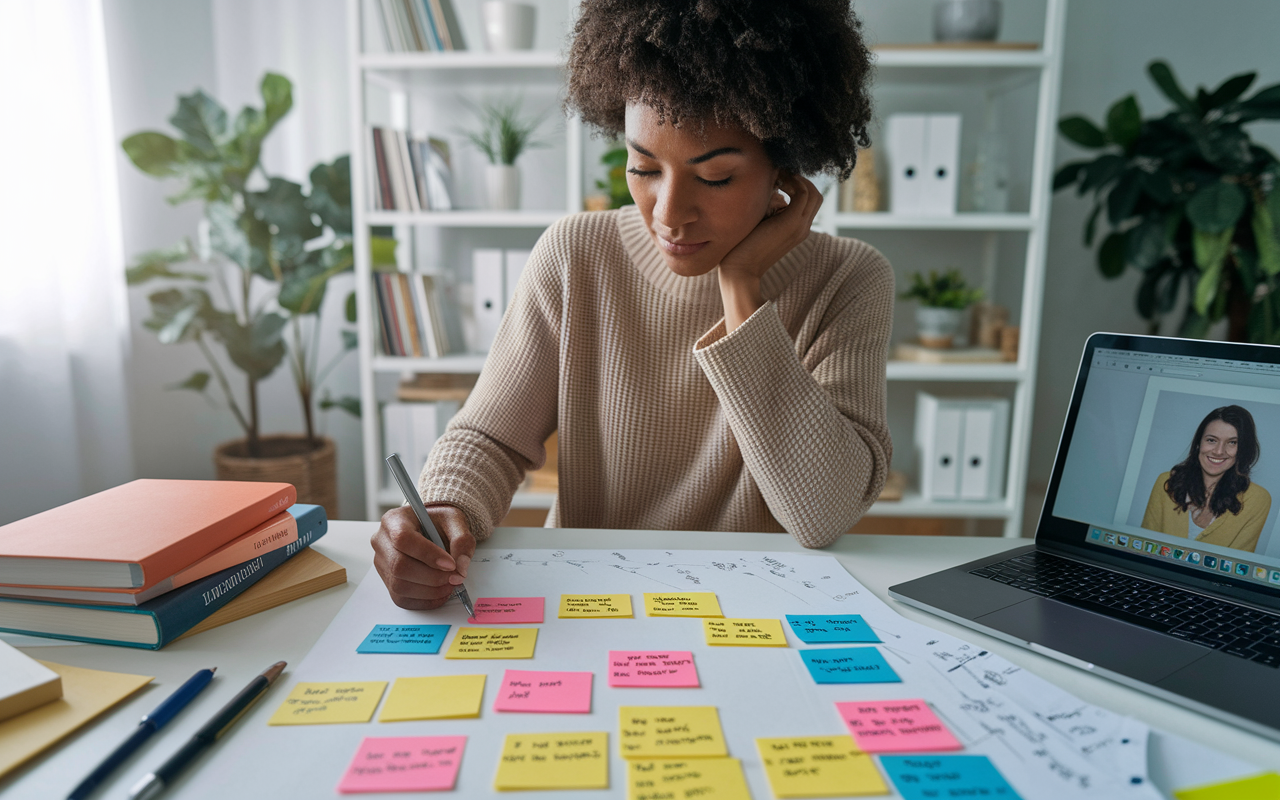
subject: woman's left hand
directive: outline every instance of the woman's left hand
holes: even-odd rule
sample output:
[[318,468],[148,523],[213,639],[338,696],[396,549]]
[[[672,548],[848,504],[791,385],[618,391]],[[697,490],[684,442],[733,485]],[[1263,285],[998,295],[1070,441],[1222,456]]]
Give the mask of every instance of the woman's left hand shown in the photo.
[[754,230],[725,256],[719,265],[722,279],[747,278],[759,279],[772,266],[808,236],[814,219],[823,201],[823,196],[816,186],[804,176],[782,171],[779,188],[791,199],[789,203],[776,193],[768,215],[756,226]]

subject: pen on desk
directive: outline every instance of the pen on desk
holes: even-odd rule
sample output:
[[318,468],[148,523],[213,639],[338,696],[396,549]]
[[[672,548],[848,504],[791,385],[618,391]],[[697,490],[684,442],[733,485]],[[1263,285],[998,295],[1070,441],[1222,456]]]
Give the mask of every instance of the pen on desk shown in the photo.
[[130,791],[129,800],[146,800],[155,796],[174,781],[181,772],[207,749],[253,705],[285,668],[286,662],[280,661],[272,665],[256,677],[209,721],[203,726],[171,757],[157,769],[140,780]]
[[[429,516],[415,487],[397,453],[393,453],[385,459],[396,482],[415,514],[425,535],[436,545],[448,553],[449,549]],[[475,612],[473,604],[465,585],[459,584],[454,593],[461,601],[469,616],[474,618]]]
[[67,800],[85,800],[101,782],[155,733],[163,727],[208,686],[216,671],[215,667],[198,671],[152,711],[142,717],[135,731],[110,754],[78,785],[69,794]]

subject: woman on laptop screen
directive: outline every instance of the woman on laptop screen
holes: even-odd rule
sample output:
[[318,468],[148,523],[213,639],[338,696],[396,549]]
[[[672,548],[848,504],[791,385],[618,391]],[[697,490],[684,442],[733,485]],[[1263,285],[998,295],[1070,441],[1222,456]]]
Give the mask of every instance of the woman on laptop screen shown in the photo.
[[1142,522],[1143,528],[1206,543],[1254,552],[1270,510],[1271,498],[1267,490],[1251,481],[1250,472],[1259,459],[1260,451],[1254,420],[1250,412],[1241,406],[1229,405],[1212,410],[1200,423],[1192,440],[1187,458],[1156,479]]

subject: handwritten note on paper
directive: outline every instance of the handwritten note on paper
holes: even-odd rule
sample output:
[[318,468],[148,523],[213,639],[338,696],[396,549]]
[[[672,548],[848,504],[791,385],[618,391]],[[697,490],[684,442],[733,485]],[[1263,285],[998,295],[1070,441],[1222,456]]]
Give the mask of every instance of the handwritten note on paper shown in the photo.
[[781,623],[776,619],[703,619],[704,633],[708,645],[736,646],[767,646],[788,647]]
[[1018,800],[1018,796],[986,756],[949,755],[945,756],[880,756],[881,765],[905,800],[933,800],[937,798],[970,797],[991,798],[995,800]]
[[434,737],[365,737],[338,788],[339,793],[450,790],[454,788],[466,741],[466,736],[438,736]]
[[871,753],[913,753],[958,750],[963,747],[940,721],[924,700],[899,700],[891,701],[836,702],[837,710],[861,750]]
[[502,712],[569,713],[590,713],[593,672],[562,672],[506,670],[494,704],[494,710]]
[[376,625],[356,649],[358,653],[388,653],[437,654],[451,626],[448,625]]
[[698,675],[691,651],[609,651],[610,669],[608,682],[610,687],[628,687],[695,688],[700,686]]
[[888,789],[869,755],[860,752],[849,736],[827,737],[793,737],[756,739],[756,743],[770,784],[776,798],[846,797],[888,794]]
[[646,615],[652,617],[707,617],[718,618],[723,617],[715,592],[692,592],[688,593],[644,593]]
[[608,757],[606,732],[583,732],[578,733],[530,734],[510,734],[506,736],[494,785],[497,791],[527,790],[608,789]]
[[619,708],[619,728],[621,756],[630,759],[724,757],[728,754],[716,707],[712,706],[687,706],[667,707],[625,706]]
[[473,624],[507,624],[530,623],[540,624],[544,622],[545,597],[528,597],[526,598],[479,598],[474,602],[475,614],[466,621]]
[[634,617],[630,594],[608,594],[606,595],[562,595],[558,614],[558,618],[630,618]]
[[379,722],[479,717],[486,675],[449,675],[438,676],[399,678],[395,681],[379,716]]
[[515,629],[465,628],[460,628],[445,656],[446,659],[524,659],[533,657],[538,633],[537,628]]
[[385,681],[297,683],[267,723],[272,726],[341,723],[365,723],[370,721],[387,685]]
[[882,641],[859,614],[846,615],[786,615],[786,619],[793,633],[805,644],[825,643],[877,643]]
[[1280,796],[1280,774],[1269,772],[1244,778],[1195,787],[1176,790],[1172,793],[1177,800],[1274,800]]
[[713,800],[751,800],[740,761],[734,758],[702,758],[685,761],[662,760],[629,762],[628,800],[685,800],[693,798],[709,798]]
[[823,684],[874,683],[901,682],[900,678],[875,647],[868,647],[801,650],[800,655],[816,683]]

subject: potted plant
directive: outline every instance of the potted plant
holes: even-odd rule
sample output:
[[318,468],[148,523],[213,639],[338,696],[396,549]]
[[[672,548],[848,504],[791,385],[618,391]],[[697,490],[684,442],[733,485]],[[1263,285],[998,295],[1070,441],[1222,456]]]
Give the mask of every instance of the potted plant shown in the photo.
[[950,348],[956,335],[963,324],[968,307],[982,299],[982,290],[969,288],[959,270],[951,269],[941,274],[931,270],[927,278],[920,272],[912,274],[910,287],[900,295],[900,299],[920,301],[916,311],[917,330],[920,343],[925,347]]
[[1244,97],[1257,75],[1249,72],[1229,78],[1211,92],[1200,86],[1193,96],[1183,90],[1166,62],[1154,61],[1147,66],[1150,78],[1175,107],[1161,116],[1144,119],[1134,95],[1125,96],[1110,107],[1102,127],[1081,116],[1068,116],[1058,123],[1061,134],[1080,147],[1101,152],[1093,159],[1066,163],[1054,177],[1055,190],[1076,186],[1078,194],[1092,193],[1094,207],[1084,226],[1084,243],[1092,247],[1102,215],[1111,231],[1103,237],[1097,253],[1097,264],[1104,277],[1117,278],[1127,267],[1143,273],[1136,297],[1137,312],[1149,323],[1149,333],[1159,334],[1163,317],[1174,310],[1184,285],[1186,299],[1178,334],[1203,339],[1212,324],[1226,317],[1229,340],[1280,344],[1280,304],[1274,297],[1280,286],[1280,194],[1275,190],[1280,164],[1273,152],[1251,140],[1245,125],[1263,119],[1280,119],[1280,83]]
[[521,100],[486,103],[478,107],[468,103],[480,119],[480,128],[462,132],[470,142],[485,155],[489,162],[486,175],[488,205],[491,210],[514,210],[519,208],[520,194],[520,174],[515,162],[525,150],[546,145],[542,142],[533,140],[533,134],[546,117],[546,112],[531,119],[520,119]]
[[[143,323],[165,344],[195,345],[209,367],[170,387],[205,393],[213,381],[222,400],[244,431],[244,438],[222,444],[214,451],[218,479],[281,480],[296,485],[300,501],[323,505],[331,516],[336,515],[336,459],[333,441],[316,433],[316,411],[337,406],[358,415],[358,399],[317,397],[318,387],[356,341],[354,330],[343,330],[343,349],[322,365],[318,346],[322,307],[329,278],[353,269],[350,162],[346,155],[310,171],[310,189],[268,173],[259,160],[263,140],[292,107],[292,84],[282,76],[268,73],[261,82],[262,108],[245,107],[233,121],[218,102],[201,91],[180,98],[170,122],[181,134],[179,139],[154,130],[134,134],[123,140],[123,149],[138,169],[159,178],[177,178],[186,184],[169,202],[203,201],[205,213],[196,242],[187,239],[170,249],[142,254],[127,271],[129,285],[159,282],[164,286],[148,295],[152,317]],[[259,383],[287,361],[297,389],[305,428],[304,435],[261,435],[259,420]],[[345,301],[347,321],[355,321],[354,293]],[[242,391],[234,389],[232,367],[242,373]]]

